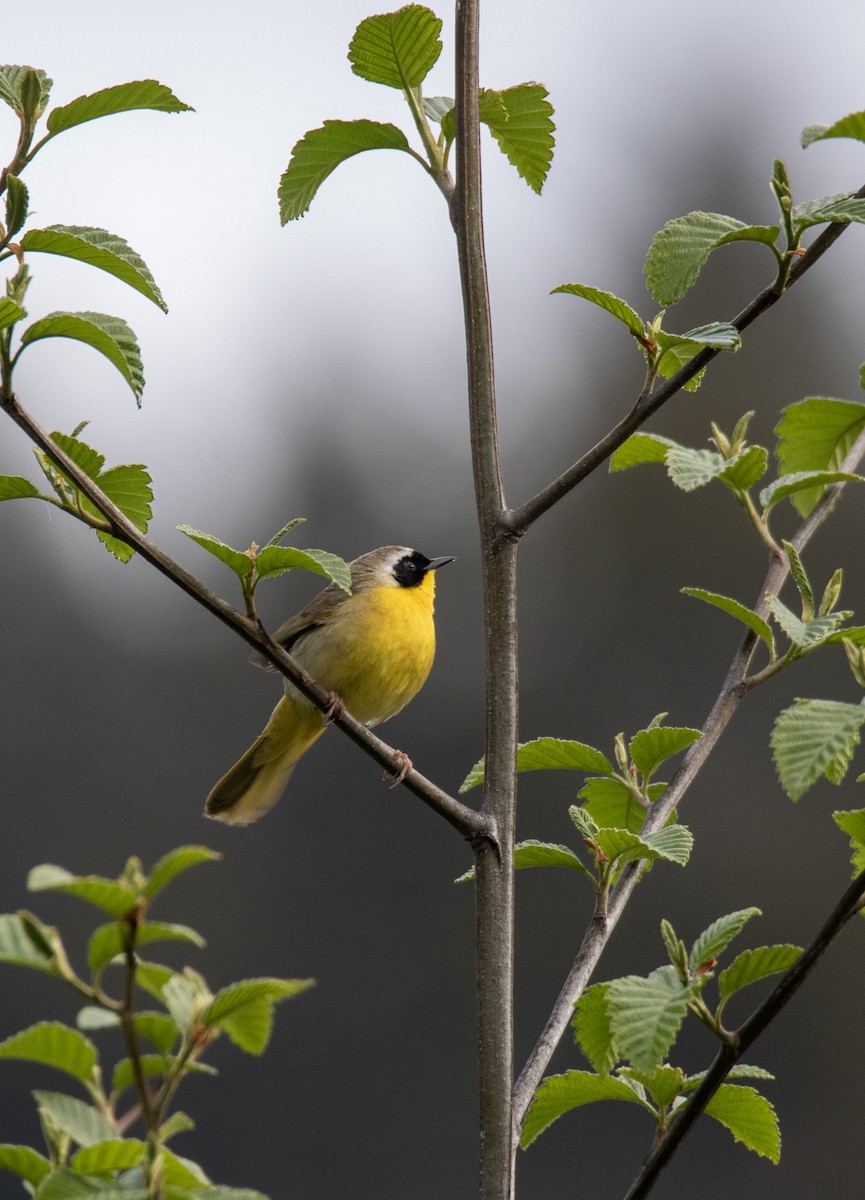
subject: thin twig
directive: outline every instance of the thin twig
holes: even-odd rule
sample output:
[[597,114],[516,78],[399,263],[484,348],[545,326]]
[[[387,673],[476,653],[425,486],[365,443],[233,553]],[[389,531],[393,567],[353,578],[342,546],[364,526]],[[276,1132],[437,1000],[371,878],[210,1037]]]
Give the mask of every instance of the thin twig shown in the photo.
[[720,1050],[702,1082],[665,1134],[648,1155],[637,1177],[626,1195],[625,1200],[644,1200],[661,1173],[731,1070],[766,1027],[783,1009],[817,965],[850,919],[861,909],[865,892],[865,872],[861,872],[852,882],[812,942],[760,1006]]
[[[551,1012],[550,1016],[515,1085],[514,1092],[514,1127],[519,1132],[527,1109],[555,1050],[570,1022],[575,1005],[588,983],[602,953],[644,870],[638,860],[626,866],[610,896],[605,930],[599,930],[594,921],[587,930],[570,971]],[[685,795],[749,690],[748,668],[758,641],[756,633],[749,629],[744,635],[729,667],[722,688],[701,730],[702,735],[689,749],[662,796],[649,810],[643,832],[650,833],[662,828],[675,810],[680,808]],[[836,484],[826,489],[818,503],[791,540],[798,551],[803,549],[835,507],[844,485]],[[786,556],[774,555],[759,594],[756,610],[765,612],[765,594],[778,594],[790,571]],[[853,473],[865,454],[865,434],[863,430],[844,460],[841,470]]]
[[[332,697],[279,646],[274,643],[260,624],[241,613],[208,589],[137,529],[100,489],[52,439],[45,429],[22,407],[17,397],[13,395],[2,402],[2,407],[27,435],[103,514],[109,522],[113,534],[133,547],[143,558],[262,654],[309,699],[324,713],[332,703]],[[412,768],[402,781],[404,786],[442,816],[473,844],[479,841],[497,845],[495,821],[490,815],[478,812],[456,800]],[[399,774],[405,762],[395,750],[347,712],[336,712],[332,722],[391,774]]]

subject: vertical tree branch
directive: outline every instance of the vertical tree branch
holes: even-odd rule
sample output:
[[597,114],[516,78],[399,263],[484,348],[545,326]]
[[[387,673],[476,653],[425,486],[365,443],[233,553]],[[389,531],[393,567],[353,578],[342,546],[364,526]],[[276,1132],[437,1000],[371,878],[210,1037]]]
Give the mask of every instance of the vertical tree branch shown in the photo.
[[505,504],[500,462],[495,399],[492,330],[483,233],[478,96],[478,52],[479,0],[456,0],[456,147],[457,181],[449,210],[457,239],[467,345],[468,395],[475,489],[483,564],[486,653],[486,780],[482,810],[495,822],[499,846],[476,842],[476,922],[480,1135],[480,1195],[483,1200],[509,1200],[513,1193],[512,1132],[513,1030],[512,995],[513,961],[513,838],[516,794],[515,765],[517,729],[516,590],[516,539],[496,537]]

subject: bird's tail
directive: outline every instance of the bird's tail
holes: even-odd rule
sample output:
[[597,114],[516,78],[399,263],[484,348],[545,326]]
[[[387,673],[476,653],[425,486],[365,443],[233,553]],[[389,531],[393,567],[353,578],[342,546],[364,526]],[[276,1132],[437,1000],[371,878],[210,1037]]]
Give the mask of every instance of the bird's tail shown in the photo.
[[285,697],[278,703],[262,733],[239,760],[213,788],[206,801],[205,815],[232,824],[247,825],[257,820],[274,805],[279,798],[297,762],[324,730],[321,713],[313,707],[302,706]]

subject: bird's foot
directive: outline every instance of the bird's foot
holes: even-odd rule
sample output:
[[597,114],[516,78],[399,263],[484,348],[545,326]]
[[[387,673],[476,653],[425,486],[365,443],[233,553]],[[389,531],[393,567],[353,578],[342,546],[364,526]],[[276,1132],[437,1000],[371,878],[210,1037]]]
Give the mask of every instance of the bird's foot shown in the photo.
[[324,711],[323,724],[326,727],[332,724],[338,717],[342,717],[346,711],[346,707],[344,702],[340,696],[335,692],[329,692],[329,707]]
[[382,777],[384,781],[388,781],[391,787],[395,787],[402,783],[413,766],[412,761],[404,752],[397,750],[395,756],[400,764],[399,770],[395,772],[386,771]]

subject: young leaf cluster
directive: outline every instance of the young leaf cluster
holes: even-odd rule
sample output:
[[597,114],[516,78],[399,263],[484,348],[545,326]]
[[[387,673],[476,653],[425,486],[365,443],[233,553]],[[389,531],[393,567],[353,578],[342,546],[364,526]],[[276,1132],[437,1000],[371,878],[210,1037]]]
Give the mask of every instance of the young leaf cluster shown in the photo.
[[[644,729],[637,733],[626,743],[623,733],[615,739],[615,767],[601,751],[583,743],[543,737],[518,746],[517,771],[562,769],[591,774],[577,795],[584,803],[569,807],[570,816],[592,861],[589,867],[567,846],[532,840],[520,842],[514,848],[514,869],[543,866],[567,867],[578,871],[590,878],[599,897],[605,896],[628,862],[664,860],[686,865],[694,841],[687,827],[672,823],[655,833],[642,833],[648,807],[662,795],[666,785],[653,779],[662,763],[691,746],[700,736],[700,730],[663,725],[664,714],[660,714]],[[472,769],[459,791],[464,792],[483,782],[486,767],[482,758]],[[458,882],[474,878],[474,872],[469,870]]]
[[[703,1072],[689,1075],[666,1060],[689,1011],[724,1042],[734,1037],[723,1026],[722,1013],[732,997],[749,985],[791,968],[802,952],[794,945],[773,945],[742,951],[717,978],[717,1001],[710,1007],[704,990],[714,978],[718,958],[758,910],[752,907],[723,916],[704,929],[689,950],[667,921],[662,922],[661,931],[669,961],[646,977],[630,976],[590,986],[579,1000],[573,1022],[576,1041],[596,1072],[572,1071],[545,1078],[538,1088],[524,1123],[521,1144],[525,1149],[548,1126],[567,1111],[599,1100],[618,1100],[639,1105],[653,1117],[656,1137],[665,1133],[671,1121],[705,1077]],[[747,1147],[777,1163],[780,1156],[780,1136],[773,1106],[755,1088],[732,1083],[722,1085],[704,1110]],[[731,1070],[729,1078],[771,1079],[771,1074],[759,1068],[740,1065]]]
[[[97,908],[110,919],[93,930],[87,947],[87,971],[79,974],[72,966],[58,930],[26,911],[0,916],[0,963],[27,967],[53,976],[71,987],[84,1002],[75,1028],[58,1021],[40,1022],[0,1042],[0,1059],[17,1059],[54,1067],[73,1083],[77,1094],[40,1090],[33,1092],[46,1144],[41,1152],[27,1146],[0,1145],[0,1167],[18,1176],[38,1200],[75,1200],[80,1196],[134,1197],[138,1200],[266,1200],[257,1193],[214,1186],[200,1165],[174,1151],[174,1138],[195,1126],[185,1113],[172,1110],[178,1088],[191,1072],[215,1076],[215,1069],[202,1061],[208,1047],[223,1033],[244,1052],[262,1054],[271,1034],[275,1004],[309,989],[313,980],[265,978],[243,980],[212,993],[203,975],[189,967],[179,971],[141,957],[142,947],[168,941],[201,947],[202,936],[188,926],[150,919],[150,906],[172,880],[193,866],[218,859],[220,855],[202,846],[183,846],[168,853],[145,874],[139,859],[131,858],[118,878],[75,875],[56,865],[43,865],[30,872],[29,890],[66,892]],[[110,1029],[121,1031],[126,1052],[109,1071],[92,1036]],[[105,976],[120,977],[110,989]],[[140,992],[147,996],[146,1006],[138,1006]],[[128,1133],[141,1125],[140,1137]]]
[[[408,105],[423,151],[414,150],[404,132],[393,124],[367,120],[326,120],[321,127],[307,132],[296,144],[278,186],[281,223],[301,218],[308,210],[320,186],[337,167],[358,153],[380,149],[399,150],[417,161],[448,197],[454,188],[449,171],[450,154],[455,138],[454,99],[447,97],[424,97],[421,86],[441,54],[441,21],[430,9],[418,4],[410,4],[394,12],[372,16],[361,22],[351,40],[348,56],[353,72],[365,80],[400,91]],[[554,126],[546,89],[539,83],[523,83],[502,90],[482,89],[479,96],[480,118],[508,160],[534,191],[540,193],[552,163]]]

